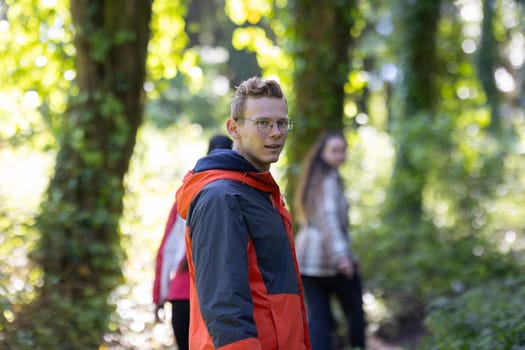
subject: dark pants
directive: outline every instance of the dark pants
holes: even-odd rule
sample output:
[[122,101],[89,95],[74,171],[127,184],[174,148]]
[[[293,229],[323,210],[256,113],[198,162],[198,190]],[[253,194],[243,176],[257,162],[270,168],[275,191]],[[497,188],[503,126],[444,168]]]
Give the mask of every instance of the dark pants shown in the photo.
[[179,350],[189,350],[189,321],[190,313],[189,300],[171,300],[170,302],[172,305],[172,325],[174,332],[176,342]]
[[348,338],[352,347],[361,348],[365,349],[365,322],[362,301],[362,291],[361,282],[359,274],[355,271],[352,279],[349,279],[342,274],[329,277],[316,277],[302,276],[302,280],[304,289],[307,306],[309,331],[312,346],[312,350],[333,350],[332,337],[332,332],[335,328],[334,319],[330,304],[331,296],[335,295],[338,300],[347,321]]

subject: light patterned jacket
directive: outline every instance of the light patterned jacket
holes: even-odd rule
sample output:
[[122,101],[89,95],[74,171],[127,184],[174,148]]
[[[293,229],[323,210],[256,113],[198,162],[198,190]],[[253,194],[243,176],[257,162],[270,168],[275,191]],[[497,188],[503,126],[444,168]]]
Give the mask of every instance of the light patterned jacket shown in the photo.
[[301,275],[319,277],[335,276],[338,272],[338,262],[345,257],[353,258],[350,249],[351,240],[348,232],[349,224],[348,214],[349,210],[349,204],[344,194],[344,189],[338,181],[338,173],[334,170],[325,177],[321,184],[322,186],[314,214],[308,217],[308,223],[301,226],[295,239],[297,258]]

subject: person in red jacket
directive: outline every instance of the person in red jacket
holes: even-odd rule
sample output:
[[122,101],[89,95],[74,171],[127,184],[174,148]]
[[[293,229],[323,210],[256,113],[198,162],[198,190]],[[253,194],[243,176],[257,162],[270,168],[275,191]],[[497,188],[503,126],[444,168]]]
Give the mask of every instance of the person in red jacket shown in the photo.
[[[153,290],[153,301],[155,305],[155,318],[158,323],[160,320],[160,311],[163,307],[165,302],[168,301],[172,304],[172,325],[177,345],[179,350],[188,350],[188,335],[190,314],[189,299],[189,275],[184,238],[184,233],[186,221],[178,215],[176,202],[174,202],[171,209],[167,222],[165,226],[163,238],[157,252]],[[210,139],[207,153],[209,154],[216,149],[231,149],[232,144],[232,140],[228,137],[224,135],[215,135]]]
[[200,159],[186,176],[176,195],[179,214],[188,221],[185,234],[190,278],[190,350],[311,350],[302,288],[294,247],[291,216],[284,206],[284,202],[278,186],[269,171],[270,165],[278,160],[293,122],[288,118],[287,102],[277,81],[252,77],[237,87],[232,104],[231,118],[227,120],[226,127],[233,140],[232,150],[218,150]]

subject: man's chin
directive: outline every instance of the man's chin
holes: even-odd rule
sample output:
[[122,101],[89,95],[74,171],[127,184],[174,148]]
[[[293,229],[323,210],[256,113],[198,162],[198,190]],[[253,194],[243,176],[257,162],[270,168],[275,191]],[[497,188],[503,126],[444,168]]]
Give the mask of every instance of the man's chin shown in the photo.
[[280,156],[282,149],[278,148],[280,149],[275,149],[270,151],[270,152],[267,153],[269,158],[274,158],[278,159]]
[[270,163],[274,163],[278,162],[279,158],[279,156],[274,156],[276,157],[269,157],[268,162]]

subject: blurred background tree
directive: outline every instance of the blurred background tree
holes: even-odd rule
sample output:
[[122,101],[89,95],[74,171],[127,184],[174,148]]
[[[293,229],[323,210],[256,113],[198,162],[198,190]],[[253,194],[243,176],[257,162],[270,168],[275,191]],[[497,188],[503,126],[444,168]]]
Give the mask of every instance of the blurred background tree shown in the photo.
[[293,64],[293,86],[294,86],[292,115],[296,117],[296,129],[288,145],[288,152],[290,163],[286,173],[288,198],[293,198],[300,170],[300,162],[313,142],[304,142],[304,140],[315,140],[318,135],[328,130],[341,130],[343,126],[343,109],[345,98],[344,86],[346,82],[349,69],[349,58],[353,53],[354,40],[350,32],[355,22],[360,19],[356,1],[330,1],[321,3],[313,1],[291,1],[290,8],[291,15],[287,22],[290,35],[289,44],[291,57]]
[[[100,343],[113,311],[107,302],[111,292],[122,282],[120,262],[123,256],[120,242],[119,219],[122,214],[122,203],[124,192],[124,179],[134,147],[138,128],[141,124],[144,99],[143,89],[151,12],[151,3],[141,1],[95,1],[73,0],[70,4],[71,22],[68,29],[74,32],[70,59],[74,59],[74,86],[69,86],[65,109],[55,116],[57,152],[54,171],[36,219],[36,227],[41,234],[31,255],[32,259],[42,269],[42,277],[37,286],[34,300],[21,306],[14,321],[6,335],[7,343],[24,348],[64,348],[64,344],[73,344],[65,348],[97,348]],[[52,29],[39,26],[33,36],[33,50],[44,34],[51,34]],[[7,4],[7,15],[12,10],[26,10],[20,2],[11,7]],[[52,48],[48,45],[37,59],[46,59],[46,52]],[[61,15],[49,9],[56,19],[66,20]],[[33,75],[31,70],[22,73]]]
[[[525,220],[521,211],[525,204],[524,149],[525,26],[523,4],[514,0],[415,1],[353,0],[318,2],[307,0],[231,0],[165,1],[0,0],[0,165],[0,242],[0,343],[3,348],[68,348],[163,349],[173,345],[168,325],[154,324],[151,291],[154,256],[176,187],[184,174],[204,152],[209,135],[224,131],[232,89],[244,79],[258,74],[280,80],[290,101],[290,117],[296,121],[285,154],[272,170],[290,199],[302,159],[315,137],[326,129],[343,129],[348,138],[350,159],[343,172],[349,187],[353,241],[363,269],[369,335],[394,344],[427,348],[504,348],[523,343],[521,336],[523,314],[502,306],[505,299],[515,306],[522,300],[525,239]],[[447,321],[452,317],[458,320],[486,320],[465,325]]]

